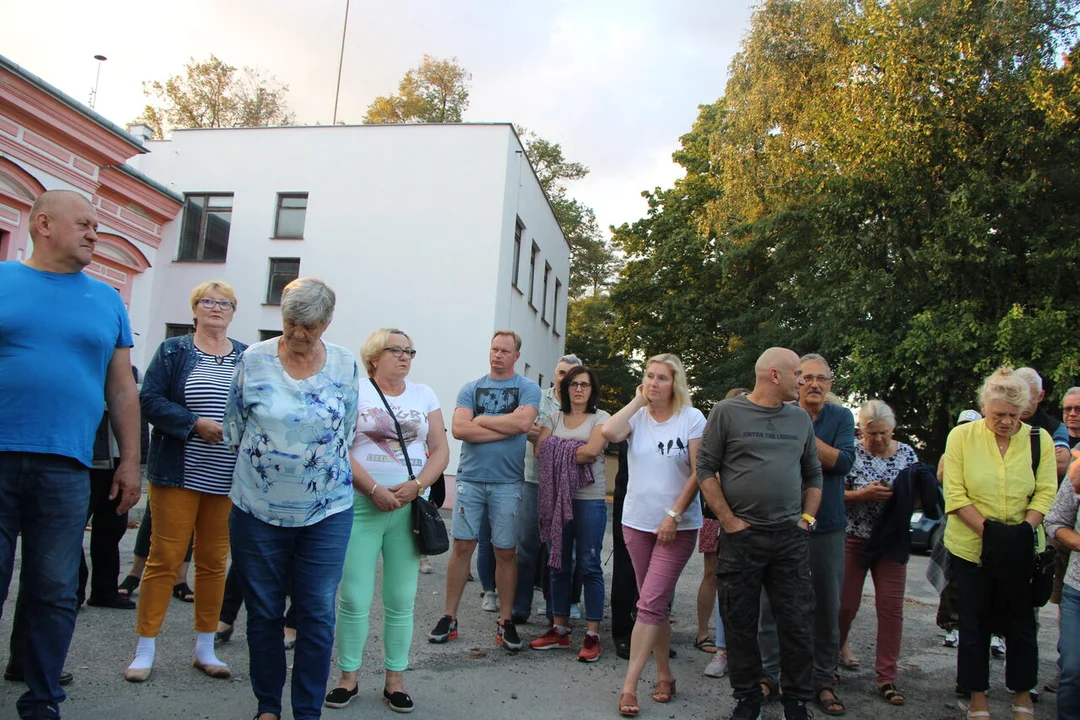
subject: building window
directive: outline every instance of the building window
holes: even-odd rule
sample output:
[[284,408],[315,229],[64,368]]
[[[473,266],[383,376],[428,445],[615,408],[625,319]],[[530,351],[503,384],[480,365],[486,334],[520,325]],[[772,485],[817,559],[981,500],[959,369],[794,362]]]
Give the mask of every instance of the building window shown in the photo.
[[553,302],[553,306],[552,327],[554,332],[558,334],[557,314],[559,306],[559,300],[561,292],[561,283],[557,278],[555,281],[555,288]]
[[268,330],[262,329],[258,331],[259,333],[259,337],[260,341],[264,341],[279,337],[283,334],[282,330]]
[[179,324],[167,323],[165,329],[165,339],[168,339],[193,334],[195,329],[193,325],[189,324]]
[[276,305],[280,304],[282,291],[287,284],[299,277],[300,258],[270,258],[270,266],[266,304]]
[[531,367],[529,363],[525,363],[524,368],[524,376],[527,378],[530,371]]
[[535,272],[540,250],[537,245],[533,243],[530,257],[529,280],[529,286],[528,301],[535,309],[534,297],[535,287]]
[[544,384],[544,378],[543,374],[539,374],[538,377],[538,384],[542,390],[545,389]]
[[515,288],[519,286],[520,257],[521,253],[521,239],[524,231],[524,227],[519,218],[516,221],[513,247],[512,276],[512,284]]
[[186,194],[177,260],[186,261],[225,262],[227,253],[233,200],[233,194]]
[[546,323],[547,322],[546,313],[548,298],[549,281],[551,273],[551,267],[546,261],[544,271],[541,304],[541,320]]
[[274,237],[285,239],[302,239],[306,216],[308,193],[278,193],[277,202]]

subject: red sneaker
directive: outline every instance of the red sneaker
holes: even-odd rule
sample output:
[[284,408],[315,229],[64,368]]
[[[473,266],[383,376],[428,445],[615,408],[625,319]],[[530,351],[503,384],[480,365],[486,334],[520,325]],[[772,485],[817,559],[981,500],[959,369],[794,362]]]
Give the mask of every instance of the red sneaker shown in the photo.
[[570,632],[562,633],[553,626],[539,638],[535,639],[529,643],[531,648],[535,650],[545,650],[570,647]]
[[578,660],[582,662],[596,662],[601,654],[601,646],[599,636],[591,633],[586,633],[583,645],[577,656]]

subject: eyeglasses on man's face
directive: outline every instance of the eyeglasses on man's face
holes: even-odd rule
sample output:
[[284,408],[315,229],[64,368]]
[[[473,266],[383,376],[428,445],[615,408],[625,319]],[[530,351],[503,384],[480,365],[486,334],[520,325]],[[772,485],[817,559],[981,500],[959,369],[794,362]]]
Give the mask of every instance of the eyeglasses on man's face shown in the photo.
[[391,347],[386,347],[382,350],[392,353],[394,357],[399,358],[406,356],[411,359],[415,357],[417,353],[416,349],[408,348],[403,348],[399,346],[389,346]]
[[1063,406],[1063,413],[1067,415],[1067,414],[1080,413],[1080,406]]
[[226,309],[230,310],[235,309],[235,305],[232,301],[226,300],[219,300],[205,297],[199,299],[197,302],[198,305],[206,309]]
[[591,383],[584,381],[572,381],[567,385],[572,389],[587,389],[591,388]]
[[823,383],[831,382],[832,378],[826,375],[803,375],[803,380],[805,384],[814,383],[816,382]]

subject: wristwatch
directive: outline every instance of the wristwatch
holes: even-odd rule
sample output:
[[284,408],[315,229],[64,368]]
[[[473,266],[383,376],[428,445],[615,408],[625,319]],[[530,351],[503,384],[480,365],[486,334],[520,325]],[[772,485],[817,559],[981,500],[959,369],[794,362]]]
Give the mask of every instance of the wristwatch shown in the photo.
[[682,514],[676,512],[670,508],[665,508],[665,513],[670,517],[675,520],[676,523],[680,523],[682,519]]
[[802,513],[801,518],[806,521],[808,525],[807,529],[812,531],[816,525],[816,518],[808,513]]

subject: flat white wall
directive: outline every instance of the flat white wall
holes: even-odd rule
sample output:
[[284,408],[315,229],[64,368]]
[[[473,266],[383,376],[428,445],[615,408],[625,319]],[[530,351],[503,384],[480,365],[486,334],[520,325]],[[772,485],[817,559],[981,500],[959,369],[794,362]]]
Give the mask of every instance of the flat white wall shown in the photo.
[[[134,159],[131,165],[178,193],[229,192],[234,194],[228,255],[225,263],[174,262],[182,217],[167,227],[155,258],[151,297],[137,327],[144,340],[136,346],[136,362],[143,367],[164,336],[166,323],[190,323],[189,292],[199,282],[221,278],[235,287],[240,305],[229,335],[245,342],[258,341],[260,329],[280,329],[279,307],[265,304],[270,257],[300,257],[300,275],[319,275],[337,292],[337,311],[325,338],[357,352],[370,331],[383,325],[408,331],[418,352],[410,379],[432,386],[441,401],[448,428],[460,385],[485,373],[490,335],[496,328],[511,327],[525,338],[519,373],[529,361],[532,380],[541,371],[548,379],[563,343],[510,284],[515,217],[525,223],[521,283],[527,281],[528,251],[533,237],[553,267],[550,294],[557,274],[563,283],[557,325],[563,333],[569,250],[528,163],[519,168],[518,141],[509,125],[408,125],[196,130],[177,131],[171,140],[147,144],[152,153]],[[309,199],[303,240],[272,240],[277,194],[307,191]],[[450,474],[457,471],[458,444],[453,441]],[[536,286],[542,282],[542,258]]]

